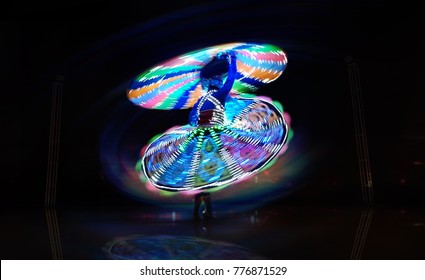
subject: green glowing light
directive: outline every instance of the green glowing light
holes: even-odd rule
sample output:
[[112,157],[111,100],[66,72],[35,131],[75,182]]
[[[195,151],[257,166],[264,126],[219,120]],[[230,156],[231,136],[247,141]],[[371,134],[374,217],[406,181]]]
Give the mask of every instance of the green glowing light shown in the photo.
[[148,144],[152,143],[154,141],[159,138],[162,134],[158,134],[154,136],[149,140]]
[[166,197],[170,197],[176,195],[176,192],[172,192],[164,190],[160,190],[159,193],[160,195]]
[[241,97],[246,98],[254,98],[257,96],[255,94],[243,93],[239,94]]
[[147,183],[148,181],[147,177],[142,173],[140,173],[139,178],[142,183]]
[[139,173],[142,171],[142,159],[139,159],[136,164],[135,166],[135,170],[138,174]]
[[293,139],[294,133],[293,129],[289,129],[288,136],[288,142],[291,141],[292,137]]
[[273,103],[279,110],[279,111],[284,112],[284,109],[282,103],[278,102],[280,101],[274,100]]

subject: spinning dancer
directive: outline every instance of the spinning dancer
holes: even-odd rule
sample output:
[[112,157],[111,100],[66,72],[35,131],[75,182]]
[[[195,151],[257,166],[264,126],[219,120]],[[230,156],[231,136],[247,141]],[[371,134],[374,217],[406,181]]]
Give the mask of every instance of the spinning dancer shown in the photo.
[[[233,43],[205,49],[175,58],[145,72],[135,79],[131,85],[128,94],[130,100],[141,107],[153,109],[179,109],[192,108],[189,117],[189,124],[175,128],[166,132],[149,144],[142,159],[143,173],[153,185],[160,189],[170,191],[193,191],[226,186],[252,175],[259,171],[279,153],[287,138],[288,128],[281,111],[270,102],[259,98],[243,98],[240,94],[252,92],[279,77],[286,66],[286,57],[283,51],[276,46],[241,43]],[[198,191],[195,197],[195,218],[202,200],[206,205],[205,217],[211,216],[210,198],[208,193]]]

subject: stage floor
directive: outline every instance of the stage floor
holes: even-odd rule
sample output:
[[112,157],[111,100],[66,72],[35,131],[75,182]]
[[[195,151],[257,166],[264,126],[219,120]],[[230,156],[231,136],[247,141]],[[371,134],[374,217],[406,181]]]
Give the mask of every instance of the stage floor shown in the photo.
[[194,221],[190,211],[175,211],[168,209],[153,209],[147,210],[143,208],[118,210],[114,209],[43,209],[9,210],[3,211],[1,258],[22,260],[43,259],[147,259],[281,259],[304,260],[393,259],[397,260],[412,259],[425,259],[425,209],[378,206],[366,208],[359,206],[335,207],[310,205],[296,206],[292,205],[280,206],[275,205],[241,213],[216,213],[214,219]]

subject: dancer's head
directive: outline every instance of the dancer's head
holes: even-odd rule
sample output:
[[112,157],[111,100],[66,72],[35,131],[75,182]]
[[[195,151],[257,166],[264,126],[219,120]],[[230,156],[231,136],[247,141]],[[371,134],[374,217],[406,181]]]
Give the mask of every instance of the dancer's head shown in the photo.
[[216,75],[212,77],[211,77],[209,81],[208,89],[209,91],[213,90],[217,90],[221,88],[223,85],[223,80],[220,75]]

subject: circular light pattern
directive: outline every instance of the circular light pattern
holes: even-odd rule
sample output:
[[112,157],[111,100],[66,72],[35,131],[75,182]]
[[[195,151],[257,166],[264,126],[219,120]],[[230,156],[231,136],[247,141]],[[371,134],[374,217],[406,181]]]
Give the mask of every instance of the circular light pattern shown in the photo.
[[151,142],[142,154],[142,163],[143,172],[154,185],[161,189],[175,191],[196,190],[216,187],[232,183],[253,175],[264,167],[276,156],[283,146],[287,138],[288,128],[283,116],[273,104],[261,99],[239,99],[235,98],[225,104],[232,104],[225,111],[235,110],[239,113],[230,112],[229,115],[233,115],[233,119],[224,125],[217,125],[196,127],[189,125],[181,126],[168,131]]
[[[99,143],[99,151],[100,161],[106,179],[119,189],[121,194],[130,198],[159,207],[192,211],[193,196],[197,191],[190,191],[172,192],[159,189],[147,180],[142,171],[141,158],[149,143],[149,137],[155,139],[163,133],[151,137],[152,131],[161,132],[151,123],[167,123],[167,119],[177,119],[180,115],[178,111],[170,111],[166,113],[158,111],[131,110],[131,105],[123,101],[115,113],[111,115],[108,125],[104,130]],[[284,116],[289,128],[287,140],[277,156],[253,176],[246,178],[235,183],[230,187],[223,186],[210,189],[213,202],[213,211],[217,214],[221,213],[246,211],[287,196],[295,190],[301,177],[301,170],[304,170],[309,161],[307,150],[301,141],[302,135],[296,138],[291,123],[290,113],[285,112]]]

